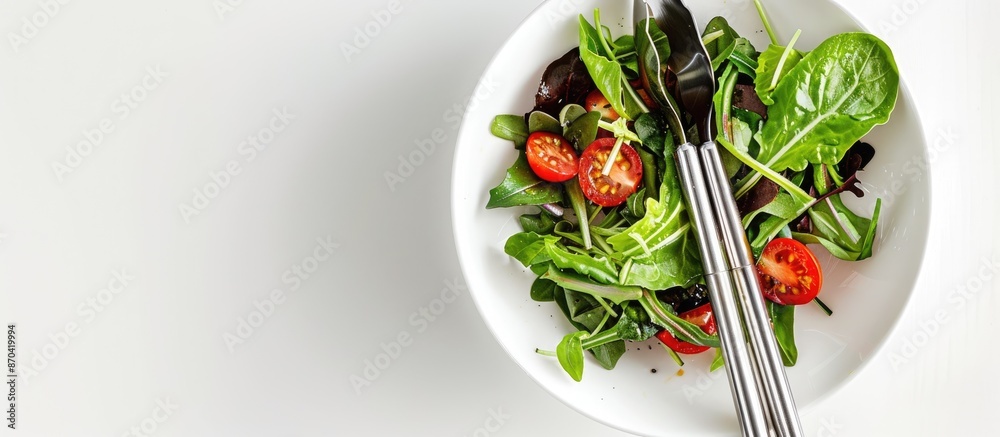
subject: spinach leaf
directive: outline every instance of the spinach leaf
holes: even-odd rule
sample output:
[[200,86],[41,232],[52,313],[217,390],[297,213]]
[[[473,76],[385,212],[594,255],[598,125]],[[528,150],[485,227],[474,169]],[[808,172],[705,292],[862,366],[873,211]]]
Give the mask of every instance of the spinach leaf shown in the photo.
[[626,92],[623,86],[627,86],[622,67],[615,59],[615,55],[606,48],[604,43],[603,26],[600,31],[593,26],[581,15],[579,19],[580,23],[580,56],[596,86],[610,103],[615,111],[621,116],[629,120],[633,119],[640,114],[635,110],[636,102],[627,102],[625,101],[634,99]]
[[557,357],[560,364],[567,373],[577,382],[581,381],[583,372],[584,364],[583,348],[582,343],[583,338],[587,337],[588,333],[584,331],[567,334],[558,345],[556,351]]
[[736,47],[736,40],[741,37],[732,28],[724,17],[717,16],[709,22],[702,36],[705,47],[711,59],[713,71],[717,71],[724,62],[729,59]]
[[[613,369],[620,358],[626,351],[625,345],[623,341],[612,341],[588,348],[600,365],[606,369]],[[569,299],[567,296],[567,290],[560,287],[555,290],[555,300],[557,305],[570,323],[578,330],[588,332],[593,331],[596,327],[588,327],[574,320],[572,314],[578,311],[576,308],[571,311]]]
[[522,263],[525,267],[529,267],[550,261],[549,251],[546,243],[558,241],[559,237],[551,236],[544,236],[531,232],[522,232],[512,235],[506,242],[504,248],[505,253]]
[[555,298],[558,286],[554,282],[540,278],[537,278],[532,284],[530,288],[530,296],[534,302],[550,302],[555,300]]
[[563,126],[567,126],[580,117],[588,113],[588,112],[583,106],[576,104],[567,104],[559,113],[559,123]]
[[792,221],[800,215],[802,210],[806,205],[785,192],[779,192],[773,201],[761,208],[748,214],[743,221],[744,227],[749,229],[754,219],[763,213],[768,217],[762,221],[756,235],[751,242],[751,247],[754,254],[760,254],[763,250],[764,246]]
[[524,232],[531,232],[542,235],[552,234],[555,228],[555,222],[551,215],[545,212],[541,212],[536,214],[524,214],[519,217],[519,222]]
[[774,103],[769,109],[769,117],[761,132],[761,152],[758,160],[775,171],[791,170],[800,171],[810,164],[837,164],[850,147],[876,125],[885,123],[894,107],[899,87],[899,74],[891,51],[885,43],[873,35],[862,33],[844,33],[829,38],[808,54],[779,82],[772,95]]
[[791,47],[795,40],[794,38],[788,47],[773,45],[760,54],[756,71],[755,88],[757,94],[763,103],[769,106],[774,104],[772,93],[782,78],[802,60],[803,54]]
[[532,111],[528,117],[528,130],[530,133],[541,132],[547,132],[559,135],[563,133],[562,127],[557,119],[547,113],[539,111]]
[[528,133],[528,129],[523,116],[505,114],[496,116],[491,124],[490,130],[493,135],[499,138],[513,141],[517,149],[523,149],[526,144]]
[[797,361],[798,351],[795,343],[794,330],[794,315],[795,307],[790,305],[781,305],[771,302],[767,302],[767,306],[770,316],[775,335],[780,351],[784,365],[790,367],[795,365]]
[[612,43],[615,56],[621,64],[623,68],[623,72],[628,76],[634,77],[638,71],[637,59],[635,55],[635,44],[633,35],[623,35]]
[[601,119],[601,113],[597,111],[591,111],[575,119],[566,126],[563,131],[563,137],[572,144],[578,153],[582,153],[589,145],[595,141],[597,136],[599,123]]
[[758,65],[758,53],[750,41],[745,38],[738,38],[735,42],[735,46],[733,51],[729,57],[729,59],[739,72],[755,80],[757,74],[756,72]]
[[541,205],[551,203],[556,203],[562,200],[562,190],[560,185],[543,181],[536,176],[530,168],[525,153],[521,151],[516,161],[508,170],[504,180],[501,184],[489,191],[490,197],[486,209],[506,207],[532,205]]
[[626,351],[626,346],[624,341],[619,340],[601,344],[600,345],[588,348],[587,350],[591,352],[600,365],[607,370],[613,369],[620,358]]
[[587,332],[592,332],[598,328],[607,314],[607,312],[603,305],[590,295],[572,290],[565,290],[565,297],[571,321],[583,327]]

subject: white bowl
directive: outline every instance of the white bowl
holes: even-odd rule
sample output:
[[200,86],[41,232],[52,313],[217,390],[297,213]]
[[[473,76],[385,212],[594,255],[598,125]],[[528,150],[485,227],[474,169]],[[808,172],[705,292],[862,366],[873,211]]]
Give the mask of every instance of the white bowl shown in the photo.
[[[498,184],[517,154],[509,142],[490,136],[489,123],[497,113],[521,114],[531,109],[539,78],[546,65],[577,45],[578,13],[592,20],[593,9],[601,6],[602,20],[618,36],[630,28],[631,1],[549,0],[533,12],[500,49],[480,82],[496,88],[488,98],[477,100],[466,115],[457,142],[453,175],[453,226],[459,258],[475,302],[488,327],[508,354],[527,374],[550,393],[579,412],[615,428],[642,435],[728,435],[736,432],[737,425],[724,371],[708,374],[710,353],[687,358],[683,376],[656,341],[632,345],[613,371],[604,370],[588,355],[583,380],[577,383],[566,375],[555,359],[535,354],[535,348],[553,349],[563,336],[573,330],[554,303],[533,303],[528,294],[533,275],[502,251],[506,237],[519,231],[517,209],[485,210],[489,189]],[[848,201],[860,211],[871,211],[876,197],[884,198],[874,258],[852,263],[837,261],[819,247],[813,247],[823,266],[825,282],[821,297],[836,313],[830,318],[812,305],[797,308],[795,329],[800,361],[787,372],[801,412],[849,381],[876,354],[899,319],[911,295],[925,251],[930,213],[930,186],[923,129],[909,93],[903,85],[890,123],[877,127],[866,139],[878,150],[874,159],[860,176],[869,195]],[[795,48],[810,49],[835,33],[860,30],[858,22],[829,0],[768,0],[765,5],[780,39],[787,41],[797,28],[804,31]],[[759,51],[766,48],[767,38],[751,0],[688,0],[701,27],[716,15],[724,15],[741,35],[750,38]]]

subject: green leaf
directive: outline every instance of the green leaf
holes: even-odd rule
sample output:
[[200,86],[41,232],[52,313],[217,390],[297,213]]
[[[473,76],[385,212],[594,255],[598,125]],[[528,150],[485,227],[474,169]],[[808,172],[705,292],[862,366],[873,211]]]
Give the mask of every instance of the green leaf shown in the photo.
[[[625,352],[625,345],[623,341],[614,341],[616,342],[604,343],[587,349],[595,358],[602,367],[606,369],[613,369],[620,358]],[[591,332],[597,326],[588,327],[574,320],[568,300],[567,292],[571,292],[560,287],[556,289],[555,296],[555,300],[561,311],[567,319],[577,330]],[[573,313],[579,310],[573,309]]]
[[554,267],[552,267],[541,277],[553,281],[565,289],[586,293],[596,298],[602,298],[610,300],[616,304],[620,304],[626,301],[639,299],[642,295],[642,288],[617,285],[598,284],[588,278],[575,273],[562,271]]
[[829,38],[808,54],[780,81],[772,96],[775,103],[769,109],[769,117],[761,132],[761,152],[758,160],[774,171],[794,170],[801,171],[809,164],[837,164],[851,146],[875,126],[886,122],[895,105],[899,86],[899,74],[891,51],[885,43],[873,35],[862,33],[844,33]]
[[687,213],[673,158],[664,161],[663,182],[660,188],[659,199],[647,199],[643,218],[619,234],[608,238],[607,241],[622,259],[631,259],[632,266],[623,284],[658,290],[693,285],[702,274],[702,270],[697,243]]
[[557,268],[564,269],[569,269],[577,272],[603,284],[616,284],[618,277],[618,271],[608,258],[601,256],[584,255],[571,253],[557,244],[557,240],[547,239],[544,243],[549,256]]
[[813,225],[813,238],[803,237],[803,242],[823,244],[835,257],[845,260],[855,261],[867,258],[871,256],[877,228],[877,224],[881,208],[881,199],[877,200],[872,219],[861,217],[848,208],[839,194],[831,197],[809,209],[809,216]]
[[713,360],[710,366],[710,372],[714,372],[720,368],[724,367],[724,360],[721,348],[716,348]]
[[556,291],[558,287],[554,282],[541,278],[537,278],[532,284],[530,290],[530,297],[537,302],[550,302],[555,300]]
[[763,213],[768,217],[761,222],[757,235],[750,243],[754,253],[760,253],[766,245],[793,220],[797,218],[805,204],[797,200],[785,192],[779,192],[772,202],[751,213],[744,217],[743,222],[745,228],[749,228],[754,220]]
[[526,267],[541,264],[550,261],[549,251],[546,246],[546,242],[551,240],[558,241],[559,237],[549,236],[544,236],[531,232],[522,232],[510,236],[506,242],[504,248],[505,253],[519,261]]
[[710,37],[710,41],[705,42],[705,47],[711,59],[713,71],[718,70],[723,62],[729,59],[736,47],[736,41],[739,37],[738,33],[734,31],[724,17],[717,16],[709,22],[702,36],[703,38]]
[[756,70],[758,67],[758,53],[750,41],[745,38],[738,38],[735,43],[735,47],[729,58],[732,63],[740,73],[750,77],[751,79],[755,79],[757,75]]
[[671,307],[657,299],[654,293],[647,291],[643,291],[642,298],[638,300],[652,322],[668,331],[681,341],[686,341],[693,344],[714,347],[721,347],[719,336],[707,334],[699,327],[677,316]]
[[796,364],[798,353],[795,342],[794,331],[794,315],[795,307],[790,305],[781,305],[768,301],[767,305],[775,335],[777,341],[784,365],[790,367]]
[[530,168],[526,156],[522,150],[515,162],[508,170],[504,180],[501,184],[489,191],[490,197],[486,207],[488,209],[506,207],[532,205],[541,205],[551,203],[556,203],[562,200],[562,190],[561,185],[543,181],[536,176]]
[[[764,104],[769,106],[774,104],[772,97],[772,93],[782,77],[786,76],[802,59],[803,54],[796,50],[771,44],[765,51],[761,53],[758,59],[758,66],[756,70],[755,89],[759,97]],[[781,71],[777,70],[779,63],[783,65]]]
[[881,206],[881,199],[877,199],[872,218],[870,220],[870,225],[863,240],[859,260],[865,259],[871,257],[873,254],[873,247],[875,239],[878,221],[880,216]]
[[523,116],[515,115],[497,115],[494,119],[490,127],[491,133],[495,136],[502,139],[513,141],[517,149],[524,149],[528,135],[528,128]]
[[615,326],[619,338],[626,340],[638,342],[647,340],[657,334],[662,329],[652,323],[648,315],[642,310],[641,305],[633,304],[625,304],[621,315],[618,322]]
[[519,222],[523,231],[527,232],[531,232],[542,235],[547,235],[552,234],[555,228],[555,222],[550,214],[544,212],[540,212],[536,214],[524,214],[519,217]]
[[553,133],[557,135],[562,135],[563,129],[559,121],[550,115],[540,111],[534,111],[529,114],[528,121],[528,130],[530,133],[541,132],[546,132]]
[[625,342],[619,340],[588,349],[602,367],[608,370],[614,369],[621,356],[623,356],[626,351],[626,347]]
[[567,126],[580,117],[588,113],[588,112],[583,106],[576,104],[568,104],[561,109],[559,116],[559,123],[563,126]]
[[[635,35],[636,52],[639,60],[640,75],[643,79],[643,85],[645,90],[649,95],[660,107],[667,119],[667,124],[672,132],[680,139],[685,139],[683,128],[680,117],[681,112],[666,83],[669,68],[667,62],[671,53],[668,37],[652,19],[645,19],[636,24]],[[658,149],[656,145],[653,150]]]
[[604,306],[595,298],[585,293],[569,290],[565,290],[565,295],[567,306],[569,311],[568,315],[571,321],[583,327],[587,332],[592,332],[598,328],[605,317],[608,313]]
[[558,361],[563,368],[574,380],[578,382],[582,380],[584,364],[584,360],[582,344],[582,339],[589,335],[584,331],[567,334],[558,345],[556,351]]
[[579,19],[580,23],[580,52],[581,58],[595,84],[619,115],[630,120],[634,119],[638,114],[629,110],[625,103],[626,95],[623,88],[625,79],[622,67],[617,61],[613,60],[615,54],[605,51],[598,30],[581,15]]
[[584,114],[568,124],[563,131],[564,138],[572,144],[578,153],[582,153],[589,145],[595,141],[598,131],[598,126],[601,119],[601,113],[597,111],[592,111]]

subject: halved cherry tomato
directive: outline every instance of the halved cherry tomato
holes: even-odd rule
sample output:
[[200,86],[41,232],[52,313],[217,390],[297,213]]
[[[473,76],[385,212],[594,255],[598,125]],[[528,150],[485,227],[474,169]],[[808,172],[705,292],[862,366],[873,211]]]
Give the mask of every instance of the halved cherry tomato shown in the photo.
[[[715,334],[717,329],[713,313],[710,304],[707,303],[696,308],[678,315],[681,318],[699,327],[707,334],[711,335]],[[657,333],[656,337],[668,347],[678,353],[685,354],[696,354],[704,352],[711,348],[707,346],[701,346],[679,340],[668,331],[664,330]]]
[[571,179],[577,174],[579,167],[578,158],[572,145],[567,140],[560,136],[549,132],[535,132],[528,137],[526,148],[527,159],[530,167],[541,179],[551,182],[561,182]]
[[596,89],[587,94],[584,107],[588,111],[597,111],[601,112],[602,117],[605,121],[612,122],[617,120],[620,116],[613,108],[608,99],[602,94],[600,90]]
[[816,297],[822,286],[822,272],[815,256],[803,243],[790,238],[776,238],[767,245],[757,263],[763,294],[770,300],[781,305],[800,305],[808,303]]
[[612,138],[602,138],[591,143],[583,153],[580,159],[579,167],[580,185],[586,198],[601,206],[610,207],[616,206],[622,203],[632,194],[637,191],[638,186],[642,179],[642,163],[638,154],[629,144],[622,144],[614,164],[608,176],[602,174],[604,168],[616,141]]

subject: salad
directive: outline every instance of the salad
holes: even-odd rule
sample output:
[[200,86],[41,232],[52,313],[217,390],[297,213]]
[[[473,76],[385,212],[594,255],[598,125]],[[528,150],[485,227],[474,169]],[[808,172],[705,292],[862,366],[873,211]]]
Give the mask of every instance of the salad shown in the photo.
[[[536,349],[539,354],[553,356],[573,379],[580,382],[587,352],[603,367],[611,370],[626,352],[626,343],[658,339],[678,365],[684,365],[679,354],[697,354],[715,350],[712,371],[722,366],[720,346],[692,225],[687,213],[673,156],[677,131],[683,129],[693,144],[704,142],[676,98],[676,79],[671,72],[649,72],[649,84],[640,82],[639,65],[665,65],[671,49],[666,36],[655,24],[636,23],[636,33],[614,36],[596,9],[592,20],[579,16],[579,45],[546,67],[530,113],[497,115],[489,128],[494,136],[511,141],[518,155],[501,183],[490,191],[487,208],[522,207],[521,231],[508,238],[503,250],[537,276],[528,291],[533,301],[554,303],[574,327],[553,350]],[[801,31],[786,42],[777,40],[759,0],[754,0],[771,43],[760,51],[719,16],[710,21],[702,34],[717,79],[714,130],[754,256],[775,333],[785,366],[793,366],[798,358],[793,328],[796,305],[817,304],[829,315],[833,313],[819,298],[824,278],[814,250],[825,250],[841,260],[854,261],[871,257],[882,201],[877,200],[872,211],[854,211],[845,204],[844,196],[863,196],[857,174],[873,159],[876,148],[859,140],[876,126],[887,122],[896,102],[900,77],[890,48],[876,36],[858,32],[833,35],[808,52],[795,47]],[[666,99],[652,99],[649,89],[669,89]],[[683,119],[671,121],[661,105],[670,105]],[[637,62],[640,57],[660,62]]]

